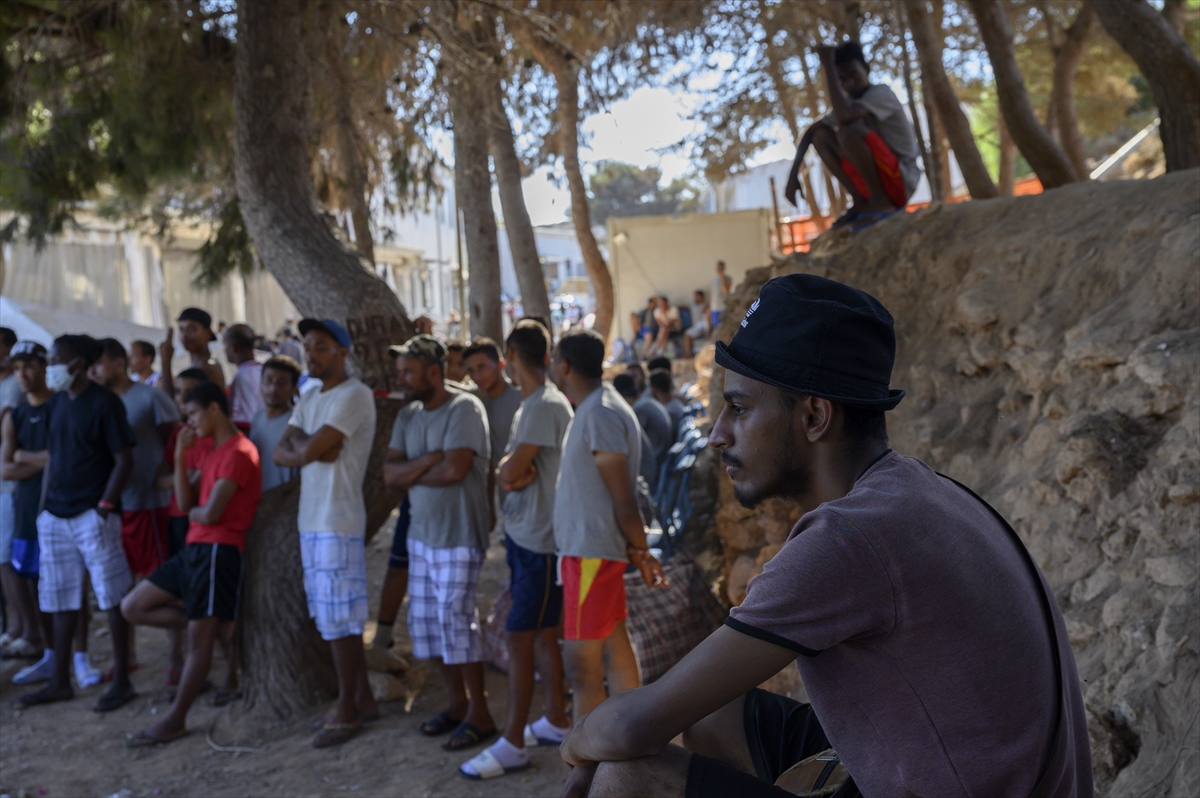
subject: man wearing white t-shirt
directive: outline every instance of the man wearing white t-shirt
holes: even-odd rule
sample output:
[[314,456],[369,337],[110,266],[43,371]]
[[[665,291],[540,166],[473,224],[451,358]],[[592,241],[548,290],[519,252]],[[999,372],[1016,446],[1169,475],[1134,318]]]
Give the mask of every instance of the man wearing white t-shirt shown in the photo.
[[303,394],[272,457],[277,466],[301,469],[299,520],[305,589],[310,613],[324,639],[330,642],[340,690],[334,711],[313,738],[312,745],[319,748],[340,744],[354,736],[364,723],[380,716],[368,682],[362,635],[368,612],[364,541],[366,517],[362,486],[376,426],[376,409],[370,388],[346,374],[345,365],[351,342],[346,329],[332,320],[303,319],[299,324],[310,374],[322,381],[321,388]]

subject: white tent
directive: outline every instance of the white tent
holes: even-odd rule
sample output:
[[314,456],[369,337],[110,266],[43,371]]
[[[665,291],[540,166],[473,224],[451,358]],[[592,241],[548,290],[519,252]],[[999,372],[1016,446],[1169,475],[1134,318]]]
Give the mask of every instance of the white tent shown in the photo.
[[19,340],[34,340],[50,348],[55,336],[71,333],[85,333],[96,338],[115,338],[128,348],[133,340],[146,340],[156,345],[166,337],[166,330],[72,310],[59,310],[16,302],[0,296],[0,324],[14,330]]

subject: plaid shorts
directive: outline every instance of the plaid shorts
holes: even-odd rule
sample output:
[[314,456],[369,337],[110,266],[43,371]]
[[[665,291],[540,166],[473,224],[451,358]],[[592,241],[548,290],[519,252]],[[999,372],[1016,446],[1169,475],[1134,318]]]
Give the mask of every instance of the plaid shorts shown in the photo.
[[361,637],[368,615],[368,602],[364,539],[362,535],[336,532],[312,532],[300,531],[300,539],[305,591],[310,615],[315,621],[322,638],[328,641],[353,636]]
[[413,656],[418,659],[441,658],[445,664],[461,664],[482,661],[484,656],[481,629],[476,602],[476,587],[485,555],[484,550],[471,547],[434,548],[409,537],[409,599],[408,626],[413,645]]
[[119,513],[110,513],[106,520],[95,510],[89,510],[73,518],[63,519],[44,511],[37,517],[38,540],[40,552],[38,593],[40,609],[48,613],[74,611],[82,608],[84,573],[89,573],[100,610],[115,608],[132,586],[132,579],[121,542],[121,518]]

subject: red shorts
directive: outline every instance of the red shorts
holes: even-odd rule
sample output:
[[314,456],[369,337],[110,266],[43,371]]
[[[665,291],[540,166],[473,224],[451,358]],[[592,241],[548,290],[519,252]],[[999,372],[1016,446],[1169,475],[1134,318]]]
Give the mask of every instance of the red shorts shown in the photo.
[[[872,152],[881,184],[890,201],[898,208],[903,208],[907,203],[908,195],[900,169],[897,157],[876,131],[869,131],[863,139]],[[861,176],[849,160],[842,158],[841,165],[847,175],[866,199],[870,200],[870,192]]]
[[121,529],[123,549],[131,572],[136,575],[147,576],[163,565],[168,558],[168,534],[169,520],[168,509],[164,507],[144,510],[123,511]]
[[563,592],[564,640],[603,640],[611,635],[617,623],[627,619],[626,596],[624,578],[628,563],[597,558],[585,558],[564,556],[559,559]]

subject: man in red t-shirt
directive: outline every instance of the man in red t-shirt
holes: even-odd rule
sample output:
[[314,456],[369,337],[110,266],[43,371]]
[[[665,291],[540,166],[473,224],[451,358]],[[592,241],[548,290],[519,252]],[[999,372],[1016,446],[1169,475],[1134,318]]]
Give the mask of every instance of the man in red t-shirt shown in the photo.
[[239,603],[246,529],[250,528],[261,494],[261,468],[256,446],[234,426],[225,392],[213,382],[199,383],[186,393],[183,406],[188,426],[179,433],[175,448],[175,498],[180,510],[188,514],[189,524],[185,547],[126,596],[120,608],[131,623],[188,630],[189,648],[180,685],[168,714],[157,724],[136,734],[126,742],[132,748],[170,742],[186,733],[186,712],[202,690],[210,668],[214,641],[218,638],[230,642]]

